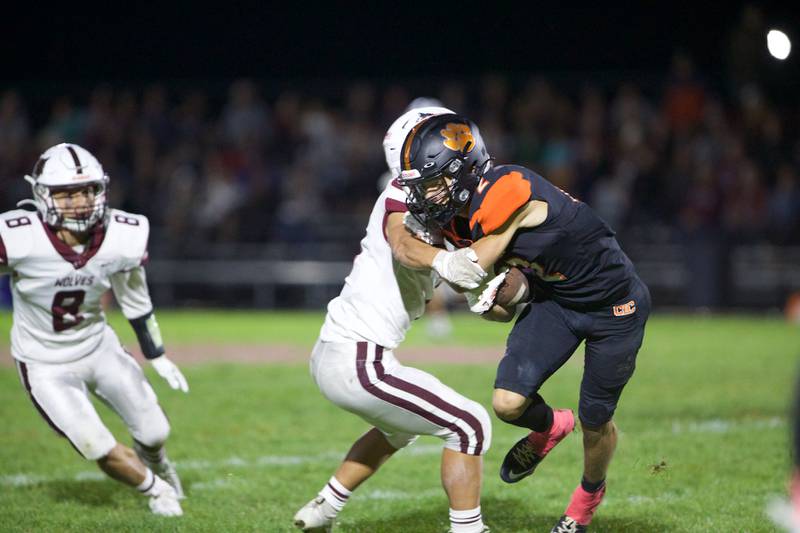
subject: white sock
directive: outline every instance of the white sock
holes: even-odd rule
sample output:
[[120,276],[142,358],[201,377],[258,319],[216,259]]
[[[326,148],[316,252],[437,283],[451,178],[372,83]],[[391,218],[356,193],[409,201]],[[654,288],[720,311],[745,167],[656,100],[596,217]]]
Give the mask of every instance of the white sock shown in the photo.
[[347,502],[352,492],[346,488],[333,476],[332,476],[327,484],[319,493],[333,509],[335,511],[334,516],[339,513]]
[[145,479],[141,484],[137,486],[137,490],[141,492],[146,493],[151,490],[155,483],[155,476],[151,470],[146,467]]
[[155,497],[159,496],[166,490],[174,490],[169,484],[157,475],[153,474],[148,468],[149,475],[152,476],[149,488],[145,483],[148,479],[148,478],[138,487],[139,491],[146,496]]
[[470,510],[449,510],[449,515],[451,526],[452,533],[480,533],[484,527],[482,519],[481,510],[480,506]]

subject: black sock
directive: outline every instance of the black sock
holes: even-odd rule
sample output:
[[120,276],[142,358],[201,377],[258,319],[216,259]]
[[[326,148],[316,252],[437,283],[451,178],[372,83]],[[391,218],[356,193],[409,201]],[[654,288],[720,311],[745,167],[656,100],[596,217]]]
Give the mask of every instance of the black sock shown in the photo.
[[594,493],[601,489],[605,484],[605,479],[603,479],[598,482],[594,483],[589,481],[584,477],[582,477],[581,484],[582,488],[586,491],[590,493]]
[[553,425],[553,411],[551,407],[545,403],[544,399],[538,394],[536,394],[530,397],[533,401],[523,413],[520,417],[506,422],[513,425],[530,429],[536,432],[545,432]]

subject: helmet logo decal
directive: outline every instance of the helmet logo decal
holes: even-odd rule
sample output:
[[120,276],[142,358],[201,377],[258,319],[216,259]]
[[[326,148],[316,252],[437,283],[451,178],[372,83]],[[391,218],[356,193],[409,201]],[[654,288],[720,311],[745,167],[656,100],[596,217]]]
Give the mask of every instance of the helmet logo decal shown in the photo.
[[444,146],[454,151],[463,152],[466,147],[468,152],[471,152],[475,145],[475,141],[470,128],[466,124],[448,123],[445,128],[440,131],[445,140],[443,142]]

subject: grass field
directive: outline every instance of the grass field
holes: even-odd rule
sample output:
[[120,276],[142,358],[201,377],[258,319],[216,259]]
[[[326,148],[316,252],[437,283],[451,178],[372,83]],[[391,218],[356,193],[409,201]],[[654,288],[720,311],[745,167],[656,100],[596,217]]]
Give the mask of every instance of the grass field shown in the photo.
[[[182,519],[163,519],[151,516],[142,497],[102,476],[94,465],[81,460],[67,443],[55,436],[34,410],[10,366],[0,366],[0,531],[292,531],[291,516],[323,485],[353,440],[368,428],[362,421],[324,401],[309,377],[306,364],[241,364],[220,362],[183,366],[192,390],[187,396],[171,391],[149,368],[148,374],[174,427],[168,450],[179,466],[188,494]],[[607,498],[592,525],[592,531],[625,532],[773,531],[762,513],[767,500],[783,493],[789,461],[786,413],[800,349],[800,330],[777,319],[750,317],[699,317],[657,316],[651,319],[635,376],[624,393],[616,419],[622,433],[609,477]],[[447,528],[447,502],[439,483],[440,440],[423,438],[389,462],[382,471],[359,490],[340,516],[339,532],[444,532]],[[546,532],[560,515],[580,476],[582,455],[579,432],[566,439],[531,478],[517,485],[504,485],[496,474],[502,457],[522,431],[494,420],[494,443],[486,458],[482,508],[493,532]],[[311,347],[323,318],[319,313],[161,312],[159,316],[166,342],[173,346],[185,343],[252,343],[268,347],[277,343]],[[495,364],[432,364],[419,365],[488,408]],[[454,344],[495,347],[500,355],[507,326],[485,323],[466,315],[455,319]],[[555,406],[576,408],[582,358],[578,354],[544,386],[543,395]],[[431,345],[419,324],[397,355]],[[103,405],[98,407],[103,418],[123,443],[129,441],[120,422]],[[125,342],[133,342],[129,326],[116,315],[111,319]],[[0,313],[0,343],[6,343],[11,317]]]

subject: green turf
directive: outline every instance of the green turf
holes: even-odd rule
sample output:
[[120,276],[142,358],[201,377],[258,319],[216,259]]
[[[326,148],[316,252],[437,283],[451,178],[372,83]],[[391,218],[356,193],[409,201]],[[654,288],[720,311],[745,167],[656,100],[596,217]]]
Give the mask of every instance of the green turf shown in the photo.
[[[166,344],[197,343],[224,343],[257,344],[271,343],[306,346],[310,348],[315,342],[324,318],[324,313],[302,312],[207,311],[184,312],[160,310],[156,314]],[[459,342],[468,345],[489,346],[503,344],[509,325],[478,321],[472,316],[456,314],[454,320]],[[124,343],[135,342],[135,337],[126,319],[116,311],[107,315],[111,324]],[[413,327],[404,346],[416,346],[430,344],[430,340],[426,336],[424,327]],[[11,325],[11,312],[0,310],[0,346],[8,345],[8,335]]]
[[[148,374],[174,426],[168,450],[179,465],[188,493],[184,517],[170,520],[150,516],[143,497],[95,474],[96,467],[79,459],[67,443],[53,435],[31,406],[11,368],[0,370],[0,531],[291,531],[291,515],[323,485],[350,444],[368,426],[326,402],[316,390],[304,365],[264,365],[206,364],[185,368],[192,389],[188,397],[171,391],[148,369]],[[609,493],[593,524],[592,531],[625,532],[773,531],[762,513],[768,498],[783,493],[788,463],[786,412],[800,344],[800,331],[776,319],[721,317],[655,317],[651,321],[635,375],[625,392],[616,418],[622,435],[609,478]],[[445,532],[448,507],[438,481],[438,440],[424,437],[387,464],[384,469],[357,492],[341,516],[340,532]],[[506,450],[522,431],[494,419],[494,444],[487,456],[482,506],[493,532],[546,532],[561,513],[580,475],[581,451],[579,432],[566,439],[531,478],[516,485],[503,485],[496,472]],[[172,342],[267,342],[311,344],[320,324],[320,315],[237,313],[160,313],[165,337]],[[494,365],[428,365],[424,367],[458,390],[489,407]],[[542,394],[555,405],[576,408],[581,367],[579,355],[547,383]],[[483,323],[471,317],[456,318],[456,333],[462,344],[501,344],[507,327]],[[120,439],[127,441],[120,422],[101,405],[101,415]],[[425,344],[424,329],[417,327],[409,344]]]

